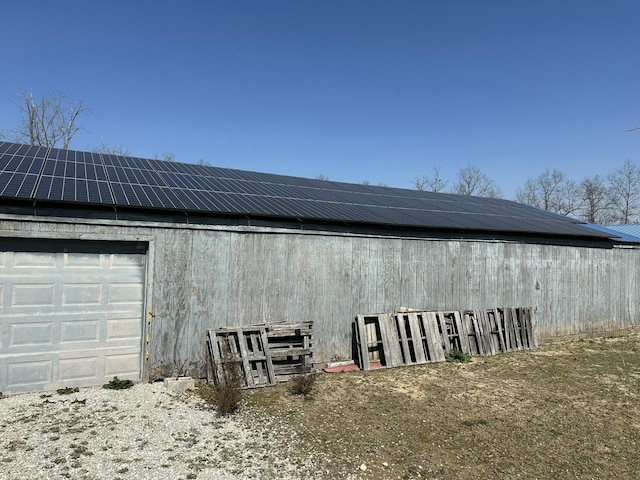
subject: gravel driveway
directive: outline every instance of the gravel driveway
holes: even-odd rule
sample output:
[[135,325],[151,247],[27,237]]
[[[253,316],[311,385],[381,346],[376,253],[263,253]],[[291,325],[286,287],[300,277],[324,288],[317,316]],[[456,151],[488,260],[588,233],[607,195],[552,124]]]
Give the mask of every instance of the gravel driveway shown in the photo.
[[313,467],[310,461],[296,461],[288,459],[288,448],[295,440],[285,426],[277,425],[270,420],[240,413],[231,419],[219,417],[197,394],[174,395],[167,392],[163,383],[138,384],[128,390],[110,390],[90,387],[64,396],[55,392],[28,394],[0,398],[0,478],[9,480],[60,479],[226,479],[292,479],[313,477]]

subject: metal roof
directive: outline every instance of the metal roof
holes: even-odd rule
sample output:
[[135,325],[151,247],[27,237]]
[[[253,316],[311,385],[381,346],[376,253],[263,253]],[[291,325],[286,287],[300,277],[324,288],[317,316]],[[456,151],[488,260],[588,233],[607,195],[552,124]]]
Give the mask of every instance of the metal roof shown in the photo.
[[619,225],[606,225],[604,228],[608,231],[616,234],[620,236],[623,241],[636,243],[640,243],[640,224],[623,224]]
[[0,198],[43,204],[67,204],[167,211],[177,211],[245,216],[431,229],[512,233],[574,237],[609,238],[608,234],[590,228],[577,220],[506,200],[329,181],[157,160],[0,142]]

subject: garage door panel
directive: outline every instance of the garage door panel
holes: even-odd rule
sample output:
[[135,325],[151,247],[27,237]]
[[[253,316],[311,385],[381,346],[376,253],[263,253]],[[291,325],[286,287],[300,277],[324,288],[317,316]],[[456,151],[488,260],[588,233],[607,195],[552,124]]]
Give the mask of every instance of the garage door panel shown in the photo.
[[34,386],[38,389],[42,389],[46,385],[50,384],[53,377],[53,370],[54,362],[52,356],[35,355],[21,358],[9,358],[7,364],[7,378],[5,391],[13,392],[32,391]]
[[9,331],[7,348],[15,350],[18,348],[24,348],[36,346],[42,347],[45,346],[52,346],[56,343],[55,335],[56,329],[52,321],[34,321],[33,317],[28,317],[28,321],[20,322],[9,324],[8,333]]
[[[144,252],[132,253],[131,247],[114,247],[114,251],[124,253],[104,253],[105,245],[100,246],[101,252],[92,252],[85,242],[78,242],[81,246],[77,252],[2,251],[0,258],[0,392],[16,393],[74,386],[102,385],[116,376],[134,380],[139,379],[142,360],[142,339],[144,319],[144,278],[146,258]],[[69,245],[65,241],[64,248],[70,250]]]
[[55,283],[49,283],[38,284],[30,283],[13,283],[11,286],[11,308],[19,308],[23,307],[27,308],[36,307],[55,307]]
[[137,318],[126,318],[113,316],[109,316],[106,325],[106,334],[105,341],[119,341],[127,339],[139,340],[141,336],[141,331],[140,320]]
[[103,285],[100,283],[80,283],[76,280],[77,283],[64,283],[62,286],[62,297],[61,302],[63,306],[70,305],[91,305],[98,306],[104,303]]
[[65,253],[63,257],[63,268],[66,270],[74,269],[83,270],[92,270],[96,268],[103,268],[108,266],[108,262],[105,260],[105,256],[86,253]]
[[100,331],[101,319],[81,319],[79,320],[65,320],[60,323],[60,345],[63,350],[65,344],[74,344],[90,342],[98,343],[101,340],[100,335]]
[[86,383],[93,383],[98,379],[102,377],[101,373],[102,369],[100,359],[96,356],[91,357],[87,356],[82,356],[78,358],[60,358],[58,366],[58,382],[71,386],[73,381],[89,381]]
[[134,283],[129,281],[130,282],[116,283],[112,283],[109,285],[108,300],[109,305],[113,305],[132,304],[136,305],[140,304],[144,288],[139,282]]
[[137,258],[133,256],[126,254],[122,254],[117,253],[109,255],[110,268],[128,269],[137,272],[144,263],[144,258],[139,257]]
[[129,353],[116,353],[105,356],[105,377],[110,378],[117,376],[121,378],[130,378],[138,375],[140,358],[140,355]]
[[11,256],[12,262],[12,267],[17,273],[21,273],[25,271],[42,270],[46,271],[48,270],[52,271],[57,269],[58,263],[58,257],[55,253],[43,252],[11,252],[14,254]]

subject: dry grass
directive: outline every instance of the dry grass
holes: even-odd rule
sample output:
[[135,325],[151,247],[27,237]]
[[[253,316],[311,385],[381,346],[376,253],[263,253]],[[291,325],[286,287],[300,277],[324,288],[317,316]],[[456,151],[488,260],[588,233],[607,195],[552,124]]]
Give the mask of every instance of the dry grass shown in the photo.
[[580,478],[615,479],[638,478],[640,465],[640,335],[542,346],[539,350],[518,352],[474,359],[472,363],[443,363],[384,370],[323,375],[316,380],[312,399],[289,395],[284,385],[248,392],[243,414],[269,417],[282,424],[297,438],[291,456],[303,458],[313,454],[318,464],[318,472],[322,478],[436,478],[443,479],[532,478],[557,479]]
[[215,407],[217,412],[222,416],[229,416],[234,414],[239,408],[242,397],[242,393],[241,389],[244,382],[243,377],[241,362],[235,359],[228,350],[223,353],[223,361],[219,373],[219,377],[216,385],[201,389],[200,394],[204,399]]

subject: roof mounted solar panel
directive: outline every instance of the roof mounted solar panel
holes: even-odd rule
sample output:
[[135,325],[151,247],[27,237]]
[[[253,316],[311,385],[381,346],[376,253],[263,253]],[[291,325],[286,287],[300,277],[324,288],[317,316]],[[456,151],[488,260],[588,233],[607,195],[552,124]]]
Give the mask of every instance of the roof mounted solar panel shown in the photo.
[[511,201],[319,180],[125,156],[22,145],[0,141],[0,198],[70,204],[89,204],[128,208],[255,216],[409,227],[569,236],[600,238],[610,238],[609,234],[582,226],[579,221]]

